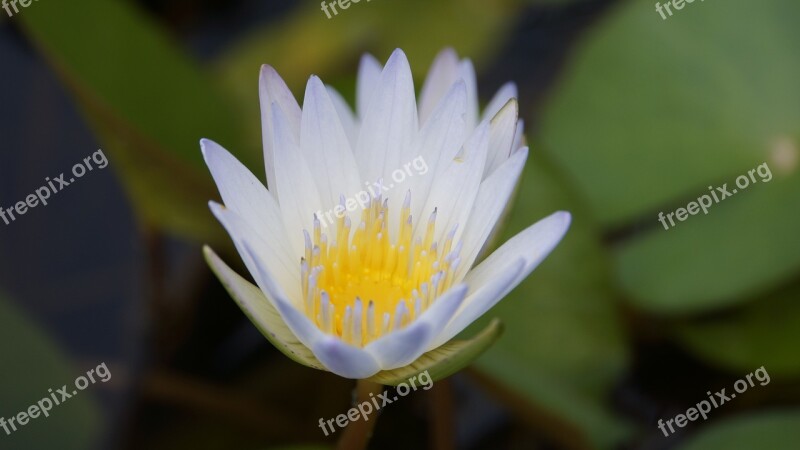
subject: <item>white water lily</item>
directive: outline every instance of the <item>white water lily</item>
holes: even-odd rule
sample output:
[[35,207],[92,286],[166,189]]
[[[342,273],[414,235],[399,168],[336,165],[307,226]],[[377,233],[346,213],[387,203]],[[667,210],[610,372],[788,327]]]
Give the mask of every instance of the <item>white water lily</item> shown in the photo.
[[[208,261],[251,319],[277,347],[295,360],[349,378],[362,379],[412,364],[422,355],[445,344],[504,297],[542,261],[563,237],[570,223],[570,213],[557,212],[516,235],[478,265],[472,267],[510,201],[527,158],[513,84],[504,85],[480,116],[474,68],[468,60],[459,60],[454,51],[445,49],[436,59],[423,87],[418,106],[411,73],[405,54],[396,49],[384,67],[369,54],[362,58],[358,76],[356,115],[339,95],[313,75],[308,82],[302,109],[274,68],[263,66],[260,79],[263,137],[268,189],[230,153],[209,139],[201,142],[202,151],[226,206],[211,202],[211,209],[230,235],[259,289],[237,276],[207,248]],[[382,188],[362,210],[344,202],[369,186],[397,178],[395,172],[414,159],[426,162],[426,173],[408,173],[401,186]],[[336,210],[330,227],[316,212]]]

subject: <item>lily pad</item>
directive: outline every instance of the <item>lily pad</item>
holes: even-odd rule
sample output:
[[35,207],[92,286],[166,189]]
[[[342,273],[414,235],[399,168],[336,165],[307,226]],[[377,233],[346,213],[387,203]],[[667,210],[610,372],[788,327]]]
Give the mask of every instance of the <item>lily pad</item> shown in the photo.
[[730,314],[715,318],[690,322],[677,328],[676,333],[682,343],[690,350],[702,358],[734,373],[746,373],[763,365],[771,376],[794,377],[800,376],[800,359],[798,355],[797,344],[800,340],[800,304],[797,300],[800,296],[800,287],[794,286],[779,293],[752,303]]
[[235,149],[253,167],[261,167],[259,147],[245,147],[243,127],[238,124],[228,101],[192,61],[147,17],[128,2],[111,2],[100,0],[87,0],[79,2],[54,2],[45,8],[30,8],[20,15],[24,30],[74,97],[78,106],[108,152],[111,164],[120,175],[137,210],[146,223],[180,234],[207,241],[221,241],[218,229],[207,209],[207,199],[216,198],[214,185],[203,164],[199,148],[199,138],[210,137]]
[[[579,190],[606,232],[616,237],[616,275],[636,306],[656,312],[676,314],[698,312],[745,302],[754,293],[780,284],[800,270],[800,242],[793,236],[800,227],[800,212],[790,206],[800,202],[800,175],[796,169],[800,139],[800,61],[797,57],[799,3],[779,0],[756,2],[737,0],[724,3],[688,2],[664,21],[651,3],[621,2],[598,27],[590,32],[576,53],[561,84],[544,113],[541,136],[544,147]],[[767,162],[775,179],[761,179],[711,207],[707,215],[699,214],[666,231],[657,219],[660,211],[667,214],[709,192],[709,186],[736,189],[735,178]]]
[[[42,401],[43,406],[47,407],[46,399],[50,398],[50,389],[54,392],[66,385],[69,395],[74,389],[74,379],[86,373],[74,366],[39,326],[28,318],[0,293],[0,357],[3,362],[3,369],[0,373],[0,416],[8,421]],[[0,427],[0,441],[3,449],[16,450],[44,449],[55,448],[67,450],[84,450],[92,447],[101,436],[101,417],[90,390],[80,392],[56,406],[52,406],[46,418],[41,412],[33,411],[36,416],[21,427],[17,419],[13,425],[7,423],[8,433]],[[56,394],[58,399],[62,399],[61,394]]]
[[685,445],[679,447],[679,450],[750,450],[758,448],[774,450],[792,450],[796,449],[800,440],[800,411],[777,411],[748,415],[722,421],[711,426],[690,439]]
[[608,448],[625,437],[631,429],[607,407],[611,389],[628,365],[629,355],[620,320],[616,314],[614,292],[610,280],[609,258],[600,244],[598,228],[549,162],[534,152],[533,161],[529,161],[520,188],[516,205],[509,218],[506,239],[536,220],[560,209],[569,210],[573,215],[572,225],[563,241],[532,275],[477,323],[477,328],[495,316],[505,323],[506,334],[477,362],[480,369],[520,395],[522,399],[545,411],[557,420],[569,423],[579,440],[590,446]]

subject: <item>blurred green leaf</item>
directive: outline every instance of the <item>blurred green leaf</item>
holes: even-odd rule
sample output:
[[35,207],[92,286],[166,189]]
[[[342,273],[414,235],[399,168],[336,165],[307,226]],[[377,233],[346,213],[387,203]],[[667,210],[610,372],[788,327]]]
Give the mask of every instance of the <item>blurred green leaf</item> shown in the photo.
[[[205,169],[199,148],[199,138],[208,137],[228,146],[253,167],[262,167],[258,153],[242,146],[242,127],[237,122],[227,101],[177,46],[149,19],[127,2],[85,0],[80,2],[53,2],[42,8],[31,8],[20,16],[25,31],[72,93],[80,108],[110,154],[112,164],[121,176],[136,209],[147,223],[199,239],[214,240],[222,234],[207,209],[207,200],[218,197],[211,178]],[[254,85],[252,96],[258,95]]]
[[[27,318],[5,297],[0,293],[0,360],[4,366],[0,373],[0,417],[5,417],[7,421],[50,395],[49,388],[54,392],[65,384],[72,390],[75,378],[85,373],[72,366],[67,358],[38,325]],[[17,432],[9,426],[10,436],[0,427],[0,446],[7,450],[19,450],[42,449],[84,450],[92,447],[98,440],[102,431],[100,415],[89,391],[85,391],[52,408],[47,418],[41,414],[22,427],[16,422]]]
[[800,288],[795,286],[780,293],[746,306],[740,310],[721,317],[689,323],[678,328],[677,333],[682,342],[692,351],[705,360],[710,361],[734,372],[741,374],[763,365],[771,376],[783,376],[788,377],[800,375],[800,359],[798,355],[797,344],[800,340],[800,302],[797,301],[800,296]]
[[[800,138],[800,60],[796,56],[800,30],[795,22],[800,13],[800,3],[775,0],[760,2],[736,0],[722,4],[694,2],[663,21],[651,3],[624,2],[611,11],[610,17],[587,36],[545,114],[541,135],[546,149],[575,184],[605,229],[628,230],[616,253],[617,275],[637,306],[666,314],[695,312],[745,301],[758,291],[781,283],[800,268],[800,242],[793,236],[800,227],[800,209],[789,207],[800,202],[800,177],[796,171]],[[760,182],[712,207],[707,215],[700,214],[666,232],[656,218],[659,211],[668,213],[708,193],[708,186],[734,185],[735,178],[768,161],[775,178],[768,184]]]
[[628,352],[620,321],[615,312],[613,291],[609,281],[608,257],[602,250],[595,225],[547,160],[534,152],[527,165],[515,208],[509,217],[507,238],[556,210],[565,209],[573,213],[572,225],[563,241],[532,275],[508,297],[476,323],[478,327],[494,317],[499,317],[505,325],[505,334],[478,362],[480,368],[520,394],[525,399],[563,421],[567,421],[579,431],[581,440],[595,447],[609,447],[627,435],[628,426],[608,408],[608,397],[614,384],[628,364]]
[[758,449],[781,450],[792,450],[797,449],[800,438],[800,411],[790,411],[772,412],[747,415],[721,421],[712,425],[690,439],[685,445],[677,447],[681,450],[747,450]]

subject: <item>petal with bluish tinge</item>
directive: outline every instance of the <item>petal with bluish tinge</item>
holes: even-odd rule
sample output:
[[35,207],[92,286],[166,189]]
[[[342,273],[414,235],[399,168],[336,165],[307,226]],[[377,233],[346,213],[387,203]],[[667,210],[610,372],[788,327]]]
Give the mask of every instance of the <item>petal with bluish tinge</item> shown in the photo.
[[357,145],[354,153],[360,172],[362,180],[373,182],[383,179],[388,180],[391,176],[391,172],[415,156],[407,154],[411,143],[418,131],[418,124],[416,103],[413,80],[407,58],[401,50],[395,50],[389,59],[376,86],[372,91],[366,116],[363,120]]
[[283,80],[271,66],[265,64],[260,71],[259,88],[262,122],[262,132],[265,164],[268,187],[274,191],[275,181],[274,150],[272,104],[277,103],[285,114],[290,128],[295,139],[299,139],[301,111],[297,101]]
[[[316,184],[323,210],[329,210],[339,203],[340,195],[348,196],[360,189],[358,169],[344,129],[326,88],[318,77],[312,76],[308,81],[303,105],[301,126],[300,147],[314,183]],[[318,210],[306,211],[310,215]]]
[[442,344],[457,334],[487,311],[529,275],[532,270],[551,252],[564,236],[571,222],[571,214],[564,212],[557,212],[540,221],[513,237],[467,274],[463,282],[480,290],[468,296],[442,334],[435,342]]
[[342,377],[358,379],[370,377],[380,370],[377,361],[364,349],[354,347],[345,343],[339,339],[326,335],[304,314],[299,309],[295,308],[281,290],[270,273],[265,270],[255,251],[249,243],[245,242],[245,251],[255,263],[257,274],[254,275],[259,286],[275,301],[275,305],[289,328],[303,344],[310,348],[319,361],[325,365],[328,370]]
[[461,304],[465,297],[467,290],[467,285],[459,285],[452,288],[437,299],[432,306],[413,322],[405,328],[388,334],[369,344],[365,348],[378,362],[382,370],[392,370],[411,363],[429,349],[431,341],[439,334]]

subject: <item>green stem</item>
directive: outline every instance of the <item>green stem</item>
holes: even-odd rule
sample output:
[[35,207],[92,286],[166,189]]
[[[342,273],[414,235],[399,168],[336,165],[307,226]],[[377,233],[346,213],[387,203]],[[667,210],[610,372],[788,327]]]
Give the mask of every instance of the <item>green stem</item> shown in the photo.
[[[337,450],[366,450],[379,415],[378,411],[374,411],[370,416],[368,421],[361,417],[359,420],[352,422],[345,428],[337,446]],[[356,388],[356,397],[354,406],[357,406],[364,402],[371,402],[370,394],[376,395],[382,392],[383,386],[380,384],[365,380],[358,380]]]

